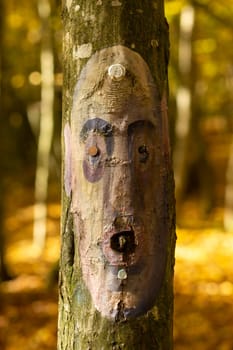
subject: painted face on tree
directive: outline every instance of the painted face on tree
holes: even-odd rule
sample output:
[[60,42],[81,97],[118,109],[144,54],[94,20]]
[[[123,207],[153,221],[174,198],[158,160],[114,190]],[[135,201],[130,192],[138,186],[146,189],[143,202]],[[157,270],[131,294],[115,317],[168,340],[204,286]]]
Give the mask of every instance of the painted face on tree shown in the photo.
[[164,161],[165,143],[162,134],[163,127],[161,105],[157,95],[157,91],[147,65],[139,55],[121,45],[101,51],[92,56],[82,71],[74,93],[70,130],[67,123],[66,141],[67,159],[65,173],[66,192],[72,191],[72,208],[74,219],[75,245],[79,256],[83,280],[90,293],[95,308],[104,316],[114,319],[121,319],[135,317],[148,311],[155,303],[162,284],[166,262],[167,230],[166,218],[162,217],[164,203],[163,194],[166,189],[165,165]]

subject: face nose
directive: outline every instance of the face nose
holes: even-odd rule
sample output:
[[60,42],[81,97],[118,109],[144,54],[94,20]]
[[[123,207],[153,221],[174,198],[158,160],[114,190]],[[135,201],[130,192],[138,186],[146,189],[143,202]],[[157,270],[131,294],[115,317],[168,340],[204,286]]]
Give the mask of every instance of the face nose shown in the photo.
[[113,169],[112,170],[112,175],[111,188],[109,189],[111,193],[110,201],[112,205],[113,208],[118,212],[122,214],[126,213],[131,212],[132,202],[132,182],[130,169],[130,165],[127,160],[124,164],[120,164],[118,165]]
[[110,167],[110,185],[108,189],[110,194],[109,199],[110,204],[114,209],[117,212],[121,215],[126,213],[127,214],[132,213],[132,194],[133,196],[132,187],[132,182],[131,161],[129,155],[129,148],[128,141],[127,137],[119,137],[116,141],[114,147],[113,162]]

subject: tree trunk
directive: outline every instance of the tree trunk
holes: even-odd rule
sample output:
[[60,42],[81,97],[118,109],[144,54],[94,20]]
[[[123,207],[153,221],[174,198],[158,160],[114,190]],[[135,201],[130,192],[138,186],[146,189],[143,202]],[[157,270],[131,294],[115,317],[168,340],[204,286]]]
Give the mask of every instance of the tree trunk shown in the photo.
[[175,132],[175,146],[173,154],[174,166],[174,171],[176,187],[176,203],[179,205],[183,197],[185,187],[186,188],[188,168],[187,160],[189,159],[190,155],[189,139],[192,131],[191,126],[193,117],[192,102],[192,51],[192,39],[195,16],[195,11],[192,5],[187,5],[182,9],[180,17],[180,29],[179,52],[178,63],[181,83],[177,91],[176,102],[177,100],[177,118]]
[[0,137],[1,141],[0,146],[0,153],[3,154],[0,166],[0,282],[6,280],[11,279],[7,269],[5,258],[5,249],[4,226],[4,210],[5,186],[4,188],[6,175],[7,173],[6,158],[4,155],[9,153],[9,151],[5,145],[5,120],[4,116],[6,115],[4,87],[5,80],[3,76],[5,59],[4,53],[4,49],[5,39],[3,34],[4,32],[4,28],[5,20],[6,16],[4,2],[0,0],[0,48],[1,52],[0,61],[0,86],[1,108],[1,113],[0,120],[1,124],[0,133]]
[[225,194],[225,198],[224,219],[224,229],[229,232],[233,232],[233,141],[232,139],[230,146],[229,154],[229,158],[226,173],[226,179]]
[[72,1],[63,2],[64,40],[63,138],[62,247],[60,265],[58,343],[58,350],[111,349],[172,349],[173,279],[175,237],[174,206],[174,189],[169,146],[167,119],[167,68],[169,47],[168,26],[164,17],[163,1],[104,1],[100,0]]
[[4,204],[3,206],[4,200],[3,180],[1,177],[2,175],[1,173],[0,180],[0,196],[1,200],[0,205],[0,282],[3,281],[9,280],[11,278],[9,273],[8,272],[5,259],[5,246],[4,227],[4,212],[3,214],[4,208]]
[[41,55],[40,59],[41,67],[41,101],[40,126],[38,138],[37,163],[35,181],[35,197],[34,214],[33,237],[33,243],[39,254],[42,253],[45,243],[46,231],[47,209],[48,179],[49,181],[49,164],[51,149],[53,134],[54,123],[53,118],[54,96],[54,61],[51,34],[51,20],[50,15],[51,9],[49,0],[38,0],[38,10],[41,20],[42,35],[41,48]]

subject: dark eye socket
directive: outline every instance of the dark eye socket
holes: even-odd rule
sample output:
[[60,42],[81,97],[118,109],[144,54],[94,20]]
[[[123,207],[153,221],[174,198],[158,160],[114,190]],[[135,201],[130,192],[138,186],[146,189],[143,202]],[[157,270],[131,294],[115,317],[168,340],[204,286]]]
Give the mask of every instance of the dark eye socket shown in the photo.
[[146,145],[143,145],[139,146],[138,150],[139,156],[139,160],[141,163],[145,163],[148,159],[149,157],[149,153],[148,149]]

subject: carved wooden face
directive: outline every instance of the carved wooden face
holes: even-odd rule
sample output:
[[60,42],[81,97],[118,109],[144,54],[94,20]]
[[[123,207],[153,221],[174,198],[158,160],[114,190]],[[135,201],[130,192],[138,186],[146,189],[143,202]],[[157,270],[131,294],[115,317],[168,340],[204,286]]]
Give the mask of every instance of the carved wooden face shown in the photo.
[[[74,226],[76,245],[79,253],[83,279],[91,295],[95,307],[103,315],[111,319],[135,317],[148,311],[154,304],[162,283],[166,261],[167,228],[163,217],[164,167],[162,154],[161,113],[156,107],[159,103],[156,97],[156,90],[146,64],[139,55],[124,47],[119,46],[106,49],[93,56],[83,70],[75,91],[71,121],[71,151],[72,155],[71,168],[72,209],[74,217]],[[122,68],[122,76],[110,72],[109,67]]]

